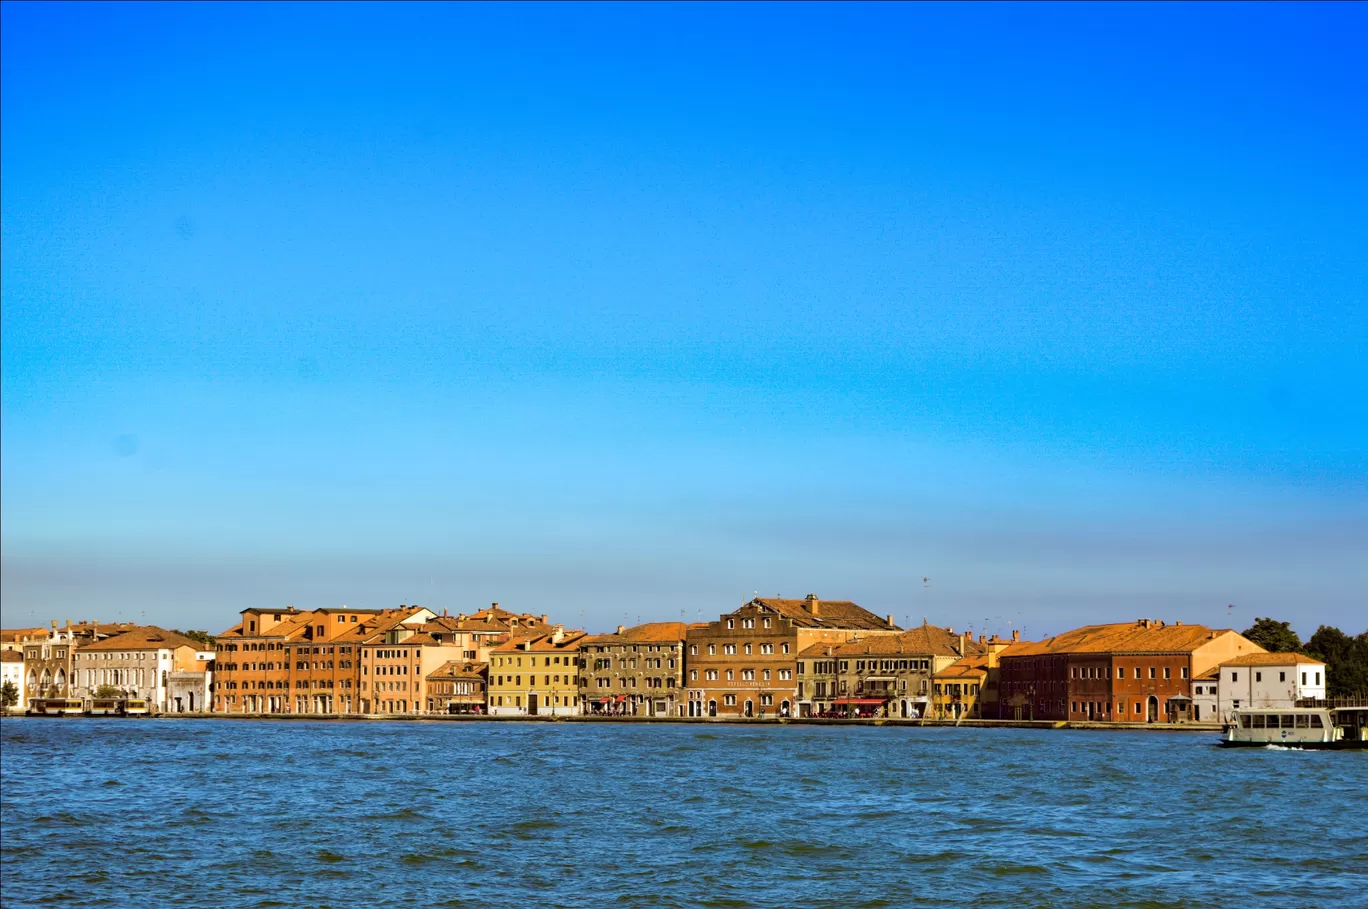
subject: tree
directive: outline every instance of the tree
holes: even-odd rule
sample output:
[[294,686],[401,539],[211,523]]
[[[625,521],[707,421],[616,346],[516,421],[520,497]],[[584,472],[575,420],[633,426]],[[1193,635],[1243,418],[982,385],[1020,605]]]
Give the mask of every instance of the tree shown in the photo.
[[1332,698],[1368,695],[1368,630],[1356,637],[1351,637],[1335,627],[1322,625],[1308,641],[1306,646],[1307,654],[1323,661],[1327,664],[1327,695]]
[[216,644],[216,637],[203,630],[197,630],[179,631],[173,629],[173,632],[206,645],[210,649],[214,648]]
[[122,692],[117,686],[106,684],[100,686],[94,693],[94,698],[105,699],[112,699],[122,697]]
[[19,696],[19,692],[16,685],[11,681],[5,681],[0,688],[0,705],[7,709],[14,706],[18,703]]
[[1300,652],[1303,645],[1295,631],[1291,629],[1288,622],[1280,622],[1270,618],[1256,618],[1254,624],[1243,632],[1243,636],[1270,652]]

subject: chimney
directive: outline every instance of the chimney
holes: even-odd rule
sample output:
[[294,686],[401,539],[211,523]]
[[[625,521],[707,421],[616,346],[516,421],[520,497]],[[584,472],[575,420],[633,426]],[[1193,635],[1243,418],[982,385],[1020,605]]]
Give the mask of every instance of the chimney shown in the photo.
[[815,594],[809,593],[804,600],[804,608],[814,617],[820,616],[820,601]]
[[548,615],[543,613],[540,617],[540,622],[543,624],[548,624]]
[[890,614],[886,616],[886,623],[890,626],[894,626],[894,615]]
[[985,635],[981,631],[978,637],[978,642],[981,644],[985,642]]
[[494,602],[490,605],[492,610],[496,610],[500,607],[499,606],[498,602]]
[[972,640],[972,634],[966,632],[961,635],[960,652],[962,656],[967,655],[968,648],[967,647],[968,643]]
[[1181,627],[1183,623],[1181,622],[1183,621],[1176,621],[1175,623],[1175,627]]
[[618,625],[616,628],[616,634],[621,635],[625,633],[626,627],[622,625]]
[[457,622],[465,622],[468,616],[464,613],[460,613],[457,617]]
[[1012,633],[1011,638],[1014,643],[1020,641],[1020,630],[1013,630]]
[[953,627],[947,627],[946,631],[947,631],[948,634],[953,635],[955,634],[955,631]]

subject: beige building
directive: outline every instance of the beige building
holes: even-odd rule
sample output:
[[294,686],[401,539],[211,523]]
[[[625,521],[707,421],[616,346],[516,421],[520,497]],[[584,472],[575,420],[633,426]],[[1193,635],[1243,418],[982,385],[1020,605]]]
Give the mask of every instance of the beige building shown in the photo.
[[513,637],[551,630],[547,615],[517,614],[500,608],[497,602],[490,607],[469,615],[462,613],[455,616],[443,615],[433,619],[421,629],[443,644],[455,644],[461,651],[460,659],[487,663],[494,648],[509,641]]
[[70,696],[88,700],[94,698],[98,690],[107,686],[119,689],[120,697],[145,699],[155,712],[168,711],[171,674],[178,672],[208,673],[216,654],[200,642],[155,626],[141,626],[112,637],[79,646],[75,654],[72,692]]
[[580,714],[579,679],[579,646],[586,633],[581,630],[567,632],[560,626],[554,626],[550,632],[533,634],[514,639],[493,649],[488,672],[489,714],[495,716],[566,716]]
[[684,647],[688,626],[682,622],[646,623],[629,628],[620,625],[613,634],[587,636],[580,641],[580,699],[583,712],[589,714],[640,716],[683,716],[685,711],[684,686]]
[[79,697],[74,689],[75,653],[78,647],[103,640],[129,631],[139,627],[131,623],[104,624],[95,622],[84,622],[73,624],[68,620],[63,628],[54,620],[46,635],[39,637],[28,635],[20,642],[24,656],[24,701],[39,697]]

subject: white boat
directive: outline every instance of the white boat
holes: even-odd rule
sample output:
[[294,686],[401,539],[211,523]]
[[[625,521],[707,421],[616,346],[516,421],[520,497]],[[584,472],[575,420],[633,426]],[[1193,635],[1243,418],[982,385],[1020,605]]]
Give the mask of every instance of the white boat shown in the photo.
[[1368,746],[1368,707],[1290,707],[1286,708],[1236,708],[1219,744],[1230,747],[1264,747],[1272,745],[1311,750],[1363,749]]

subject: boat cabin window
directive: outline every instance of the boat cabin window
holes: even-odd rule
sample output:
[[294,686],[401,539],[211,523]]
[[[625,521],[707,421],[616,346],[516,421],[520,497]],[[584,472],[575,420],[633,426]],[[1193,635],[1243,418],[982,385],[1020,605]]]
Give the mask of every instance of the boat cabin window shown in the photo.
[[1298,728],[1309,728],[1309,715],[1304,714],[1295,715],[1297,729]]
[[1240,717],[1241,723],[1242,728],[1246,729],[1251,728],[1251,716],[1246,714]]
[[1311,728],[1320,729],[1324,728],[1323,725],[1321,716],[1318,714],[1313,714],[1309,716]]
[[1282,715],[1282,728],[1294,728],[1295,720],[1294,715]]

